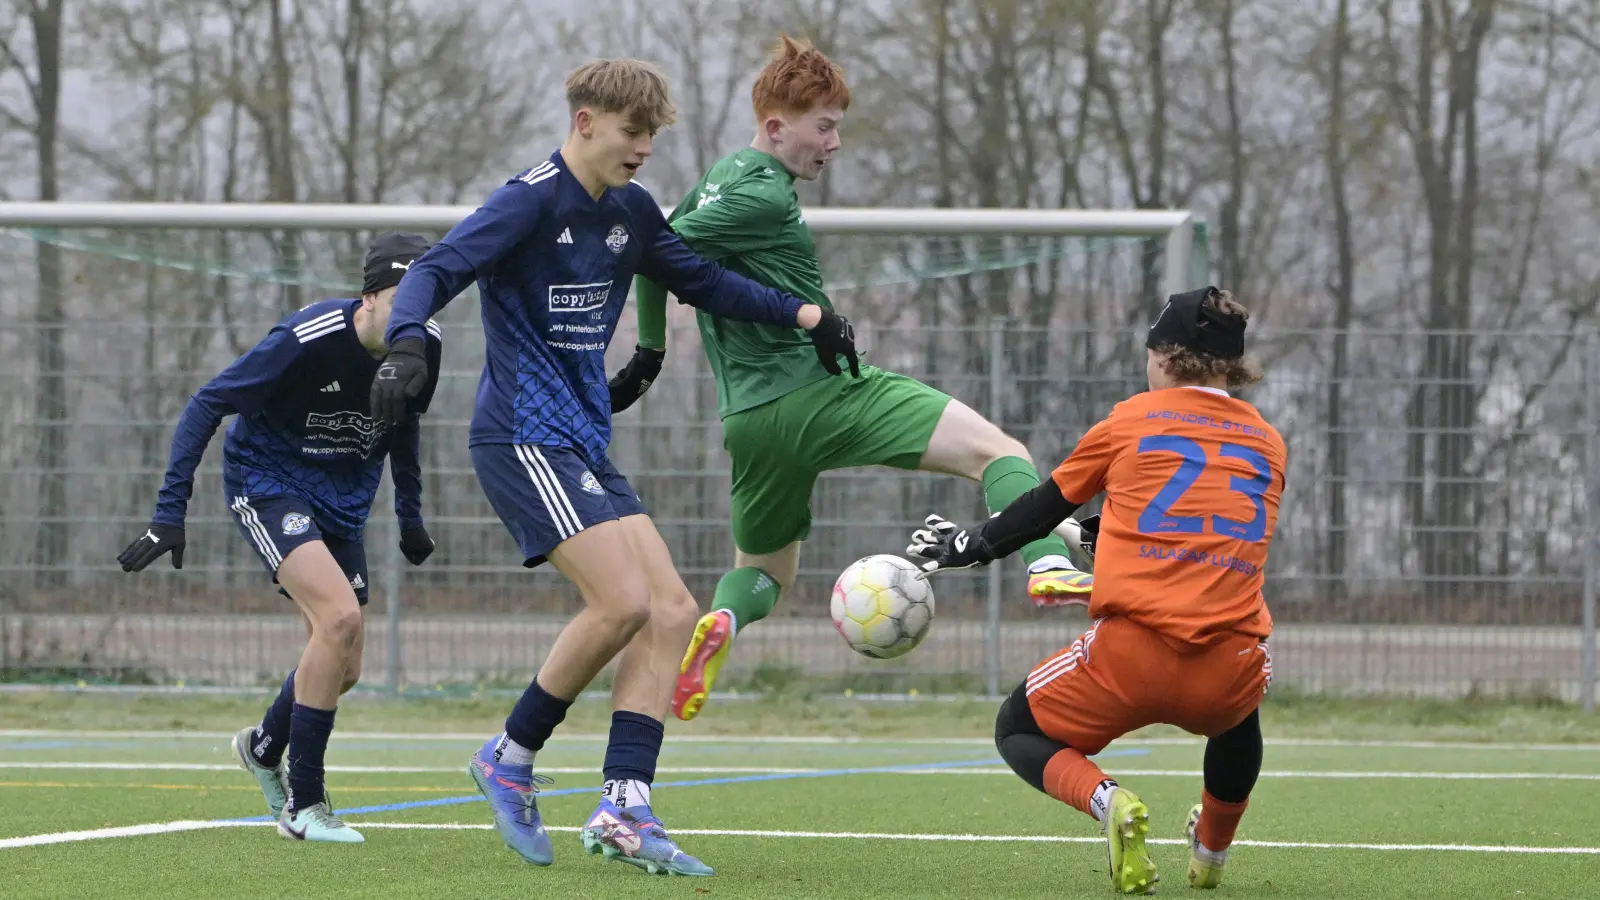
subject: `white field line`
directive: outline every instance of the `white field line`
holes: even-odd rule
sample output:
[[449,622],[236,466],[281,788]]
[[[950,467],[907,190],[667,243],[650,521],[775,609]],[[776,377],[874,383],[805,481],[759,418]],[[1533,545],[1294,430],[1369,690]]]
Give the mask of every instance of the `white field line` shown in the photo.
[[[680,829],[673,829],[677,835],[899,841],[916,842],[1097,844],[1105,839],[1089,836],[884,833],[715,829]],[[1403,844],[1239,840],[1233,846],[1275,849],[1317,849],[1401,852],[1451,852],[1536,855],[1600,855],[1600,847],[1545,847],[1455,844]],[[0,840],[2,849],[232,827],[271,827],[269,822],[211,821],[176,821],[85,831],[63,832]],[[488,824],[371,822],[357,822],[362,829],[449,830],[487,830],[494,827]],[[1147,839],[1147,843],[1161,845],[1183,845],[1182,839]],[[578,832],[577,826],[553,827],[547,829],[556,832]]]
[[[1521,772],[1383,771],[1338,770],[1318,771],[1262,771],[1262,778],[1445,780],[1494,781],[1547,780],[1556,781],[1600,781],[1600,773]],[[98,762],[20,762],[0,761],[0,770],[153,771],[238,771],[236,764]],[[809,774],[833,770],[811,767],[691,766],[678,767],[664,766],[657,769],[658,774]],[[325,767],[329,773],[367,774],[456,774],[464,771],[463,767],[443,767],[334,765]],[[904,770],[884,770],[872,774],[927,776],[1014,776],[1013,771],[1004,767],[985,767],[938,769],[916,768],[910,763]],[[1164,769],[1140,769],[1105,766],[1108,772],[1121,776],[1199,778],[1204,774],[1198,770]],[[539,767],[543,774],[594,774],[594,766]]]
[[[1399,748],[1519,752],[1542,751],[1600,752],[1600,743],[1516,743],[1498,742],[1355,740],[1310,738],[1267,738],[1267,746],[1343,748]],[[672,743],[745,745],[760,744],[831,745],[867,744],[873,745],[993,746],[992,738],[913,738],[785,735],[673,735]],[[0,729],[0,738],[28,738],[154,740],[232,739],[234,732],[106,730]],[[337,731],[333,740],[422,741],[483,741],[488,732],[463,733],[455,732],[432,733]],[[1197,746],[1205,743],[1202,738],[1173,737],[1169,738],[1131,738],[1116,742],[1113,746]],[[603,743],[609,738],[605,734],[571,733],[554,735],[550,743]]]

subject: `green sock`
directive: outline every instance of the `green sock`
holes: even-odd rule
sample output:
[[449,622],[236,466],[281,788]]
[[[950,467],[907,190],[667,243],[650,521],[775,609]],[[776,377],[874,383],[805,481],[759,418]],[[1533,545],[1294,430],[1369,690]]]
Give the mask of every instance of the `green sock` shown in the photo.
[[[1013,456],[997,459],[985,468],[982,479],[986,505],[991,514],[998,513],[1019,497],[1040,484],[1041,480],[1037,470],[1031,462],[1020,457]],[[1023,546],[1021,553],[1028,566],[1046,556],[1058,555],[1070,561],[1071,557],[1064,541],[1053,533]]]
[[726,610],[732,613],[735,621],[735,632],[767,616],[776,604],[781,590],[779,584],[763,570],[753,567],[741,567],[726,573],[717,583],[712,604],[712,610]]

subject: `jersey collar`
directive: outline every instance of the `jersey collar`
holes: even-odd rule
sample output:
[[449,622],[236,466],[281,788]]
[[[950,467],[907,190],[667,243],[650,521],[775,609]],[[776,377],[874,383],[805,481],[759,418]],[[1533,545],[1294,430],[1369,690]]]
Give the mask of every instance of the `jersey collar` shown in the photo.
[[779,159],[770,154],[752,147],[746,147],[738,153],[738,158],[744,159],[750,164],[760,165],[771,169],[774,174],[792,186],[795,179]]
[[1196,390],[1214,394],[1224,397],[1231,397],[1230,393],[1224,389],[1201,385],[1182,385],[1181,388],[1185,389]]

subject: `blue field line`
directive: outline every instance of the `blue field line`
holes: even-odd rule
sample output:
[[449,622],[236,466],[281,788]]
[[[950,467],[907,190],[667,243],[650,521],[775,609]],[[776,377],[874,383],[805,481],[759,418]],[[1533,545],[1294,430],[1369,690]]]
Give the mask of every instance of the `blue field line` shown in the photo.
[[[675,787],[679,788],[833,777],[915,771],[931,771],[1004,765],[1003,760],[997,757],[934,763],[829,769],[810,772],[757,774],[654,783],[653,788]],[[340,816],[362,815],[483,802],[484,798],[478,794],[455,797],[345,808],[337,811]],[[539,796],[547,798],[587,793],[599,794],[600,786],[539,791]],[[1150,751],[1146,747],[1103,751],[1095,758],[1147,755]],[[270,815],[241,818],[216,820],[226,822],[272,822]]]

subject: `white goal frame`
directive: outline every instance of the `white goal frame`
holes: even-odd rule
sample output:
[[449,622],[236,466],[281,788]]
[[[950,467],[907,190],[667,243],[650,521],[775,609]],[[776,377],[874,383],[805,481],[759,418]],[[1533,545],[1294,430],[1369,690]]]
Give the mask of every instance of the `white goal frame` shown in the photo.
[[[443,233],[470,214],[475,206],[372,204],[59,202],[0,202],[0,228],[65,228],[230,229],[431,230]],[[1012,208],[906,208],[816,207],[806,210],[806,222],[816,234],[938,234],[945,235],[1012,234],[1157,238],[1164,240],[1161,297],[1193,289],[1190,274],[1196,218],[1189,210],[1084,210]]]

